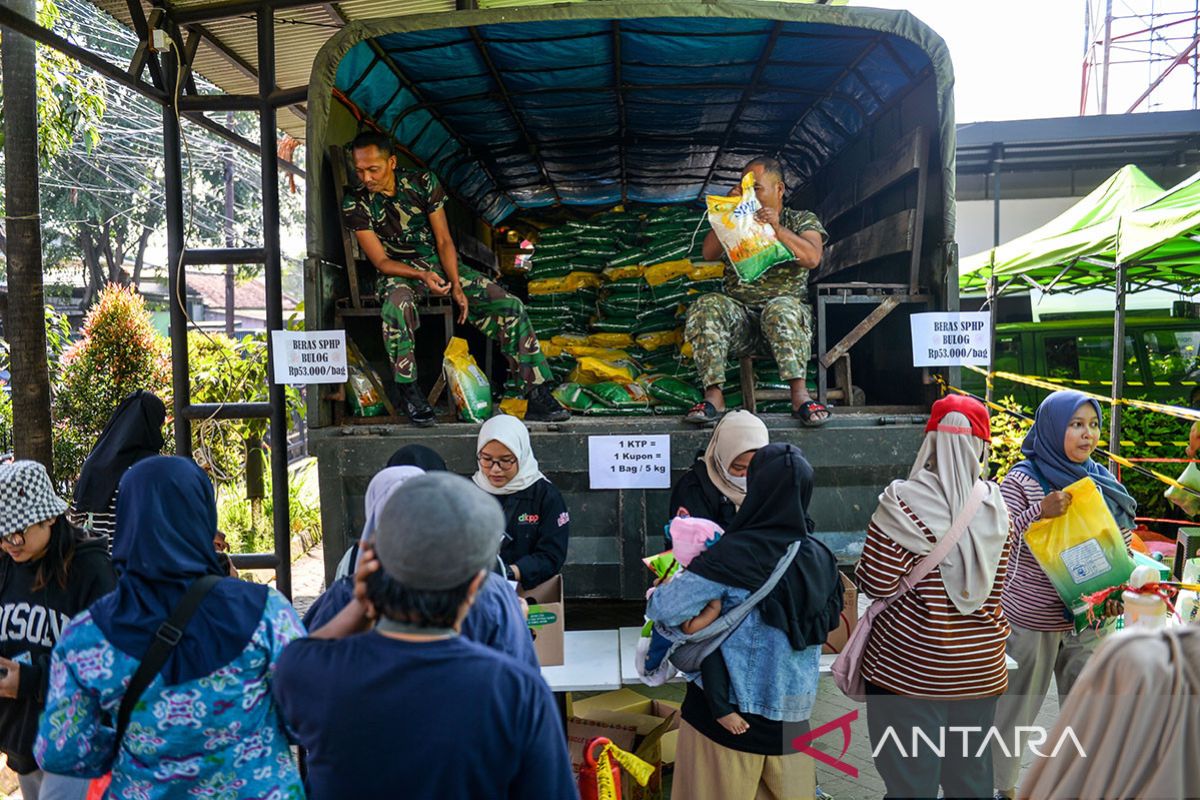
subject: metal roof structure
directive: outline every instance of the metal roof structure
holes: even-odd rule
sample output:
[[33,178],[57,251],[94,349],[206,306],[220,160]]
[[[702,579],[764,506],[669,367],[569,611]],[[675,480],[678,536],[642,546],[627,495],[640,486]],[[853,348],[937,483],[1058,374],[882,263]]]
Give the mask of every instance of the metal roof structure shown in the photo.
[[1047,170],[1093,166],[1112,169],[1125,163],[1146,164],[1193,162],[1200,156],[1200,110],[1136,114],[1100,115],[959,124],[957,130],[957,171],[959,175],[984,174],[996,171]]
[[[258,66],[255,13],[258,4],[228,2],[224,0],[173,0],[153,3],[136,0],[91,0],[96,6],[139,34],[166,11],[186,33],[185,47],[195,47],[193,69],[231,95],[255,95],[258,90]],[[306,137],[306,111],[304,99],[314,58],[326,41],[349,22],[386,16],[451,11],[456,10],[455,0],[349,0],[323,3],[311,2],[300,4],[292,0],[270,3],[279,10],[275,17],[276,81],[277,89],[298,89],[297,102],[279,109],[278,127],[301,141]]]

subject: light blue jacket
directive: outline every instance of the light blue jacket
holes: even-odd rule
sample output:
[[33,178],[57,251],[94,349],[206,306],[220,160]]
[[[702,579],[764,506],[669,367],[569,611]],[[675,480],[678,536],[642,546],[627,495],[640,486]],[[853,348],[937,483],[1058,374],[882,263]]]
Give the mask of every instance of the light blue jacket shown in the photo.
[[[815,645],[800,651],[793,650],[784,632],[764,622],[756,607],[720,646],[730,677],[731,695],[729,701],[742,712],[756,714],[775,721],[798,722],[808,720],[816,697],[821,646]],[[682,636],[678,626],[697,615],[713,598],[721,601],[723,614],[745,601],[752,592],[746,589],[727,586],[684,570],[667,583],[658,587],[650,597],[646,615]]]

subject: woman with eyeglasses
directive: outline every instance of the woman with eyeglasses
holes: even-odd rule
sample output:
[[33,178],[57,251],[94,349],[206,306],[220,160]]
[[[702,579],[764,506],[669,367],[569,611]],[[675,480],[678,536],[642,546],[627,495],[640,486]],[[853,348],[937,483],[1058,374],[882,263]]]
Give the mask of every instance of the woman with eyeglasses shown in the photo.
[[116,586],[105,538],[89,538],[66,521],[67,503],[57,496],[44,466],[29,460],[0,465],[0,606],[0,752],[6,753],[8,766],[17,773],[23,798],[30,800],[41,798],[84,798],[89,781],[44,773],[40,770],[33,753],[38,721],[46,701],[52,650],[69,620]]
[[514,416],[498,415],[484,423],[477,438],[478,469],[473,477],[475,484],[501,501],[506,517],[506,538],[500,552],[509,579],[518,582],[525,590],[535,587],[559,573],[565,561],[568,548],[570,517],[560,491],[540,472],[525,425]]

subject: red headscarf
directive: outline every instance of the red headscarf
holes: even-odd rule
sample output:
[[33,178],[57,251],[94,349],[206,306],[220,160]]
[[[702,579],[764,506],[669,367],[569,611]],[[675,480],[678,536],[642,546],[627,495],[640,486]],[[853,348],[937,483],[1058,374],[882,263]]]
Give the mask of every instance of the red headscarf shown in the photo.
[[949,395],[940,399],[933,404],[929,421],[926,428],[926,434],[937,430],[942,419],[951,412],[957,412],[963,414],[970,423],[970,433],[976,437],[990,443],[991,439],[990,418],[989,413],[985,405],[974,398],[958,395]]
[[[966,504],[976,482],[982,478],[982,463],[990,430],[988,413],[984,405],[968,397],[945,397],[933,405],[930,427],[907,479],[892,482],[880,496],[872,521],[876,528],[901,547],[921,557],[934,549],[925,532],[926,527],[940,540]],[[1007,511],[997,485],[989,482],[988,495],[958,542],[938,566],[948,597],[961,614],[972,614],[980,609],[992,593],[1008,532]],[[920,517],[921,525],[913,519],[912,513]]]

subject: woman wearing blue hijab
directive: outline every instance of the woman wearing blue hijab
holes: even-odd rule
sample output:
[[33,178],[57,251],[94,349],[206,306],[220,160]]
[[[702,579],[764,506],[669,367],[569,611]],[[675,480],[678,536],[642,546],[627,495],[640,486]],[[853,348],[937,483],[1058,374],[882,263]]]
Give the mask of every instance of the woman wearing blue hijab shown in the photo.
[[113,772],[108,798],[156,798],[206,796],[303,798],[302,784],[270,691],[271,668],[286,645],[304,633],[294,609],[281,594],[269,588],[225,577],[206,595],[161,671],[141,695],[122,741],[116,741],[112,724],[127,685],[158,631],[196,580],[207,575],[225,576],[213,546],[216,524],[215,496],[209,479],[193,461],[177,457],[154,457],[135,464],[120,481],[113,560],[118,576],[117,589],[98,600],[65,629],[53,653],[47,701],[34,752],[46,771],[89,778]]
[[1032,726],[1054,677],[1061,705],[1106,631],[1105,627],[1074,633],[1074,619],[1025,542],[1025,532],[1034,521],[1062,516],[1069,506],[1071,497],[1062,490],[1079,480],[1089,477],[1097,486],[1129,544],[1137,503],[1109,470],[1091,459],[1101,437],[1103,415],[1098,402],[1077,391],[1065,390],[1052,393],[1039,405],[1034,422],[1021,447],[1025,460],[1011,468],[1000,487],[1009,512],[1012,559],[1001,602],[1011,628],[1005,651],[1019,666],[1010,672],[1008,689],[997,707],[996,727],[1008,743],[1008,753],[992,746],[994,777],[1000,796],[1013,797],[1020,771],[1021,750],[1012,751],[1013,738],[1018,726]]

